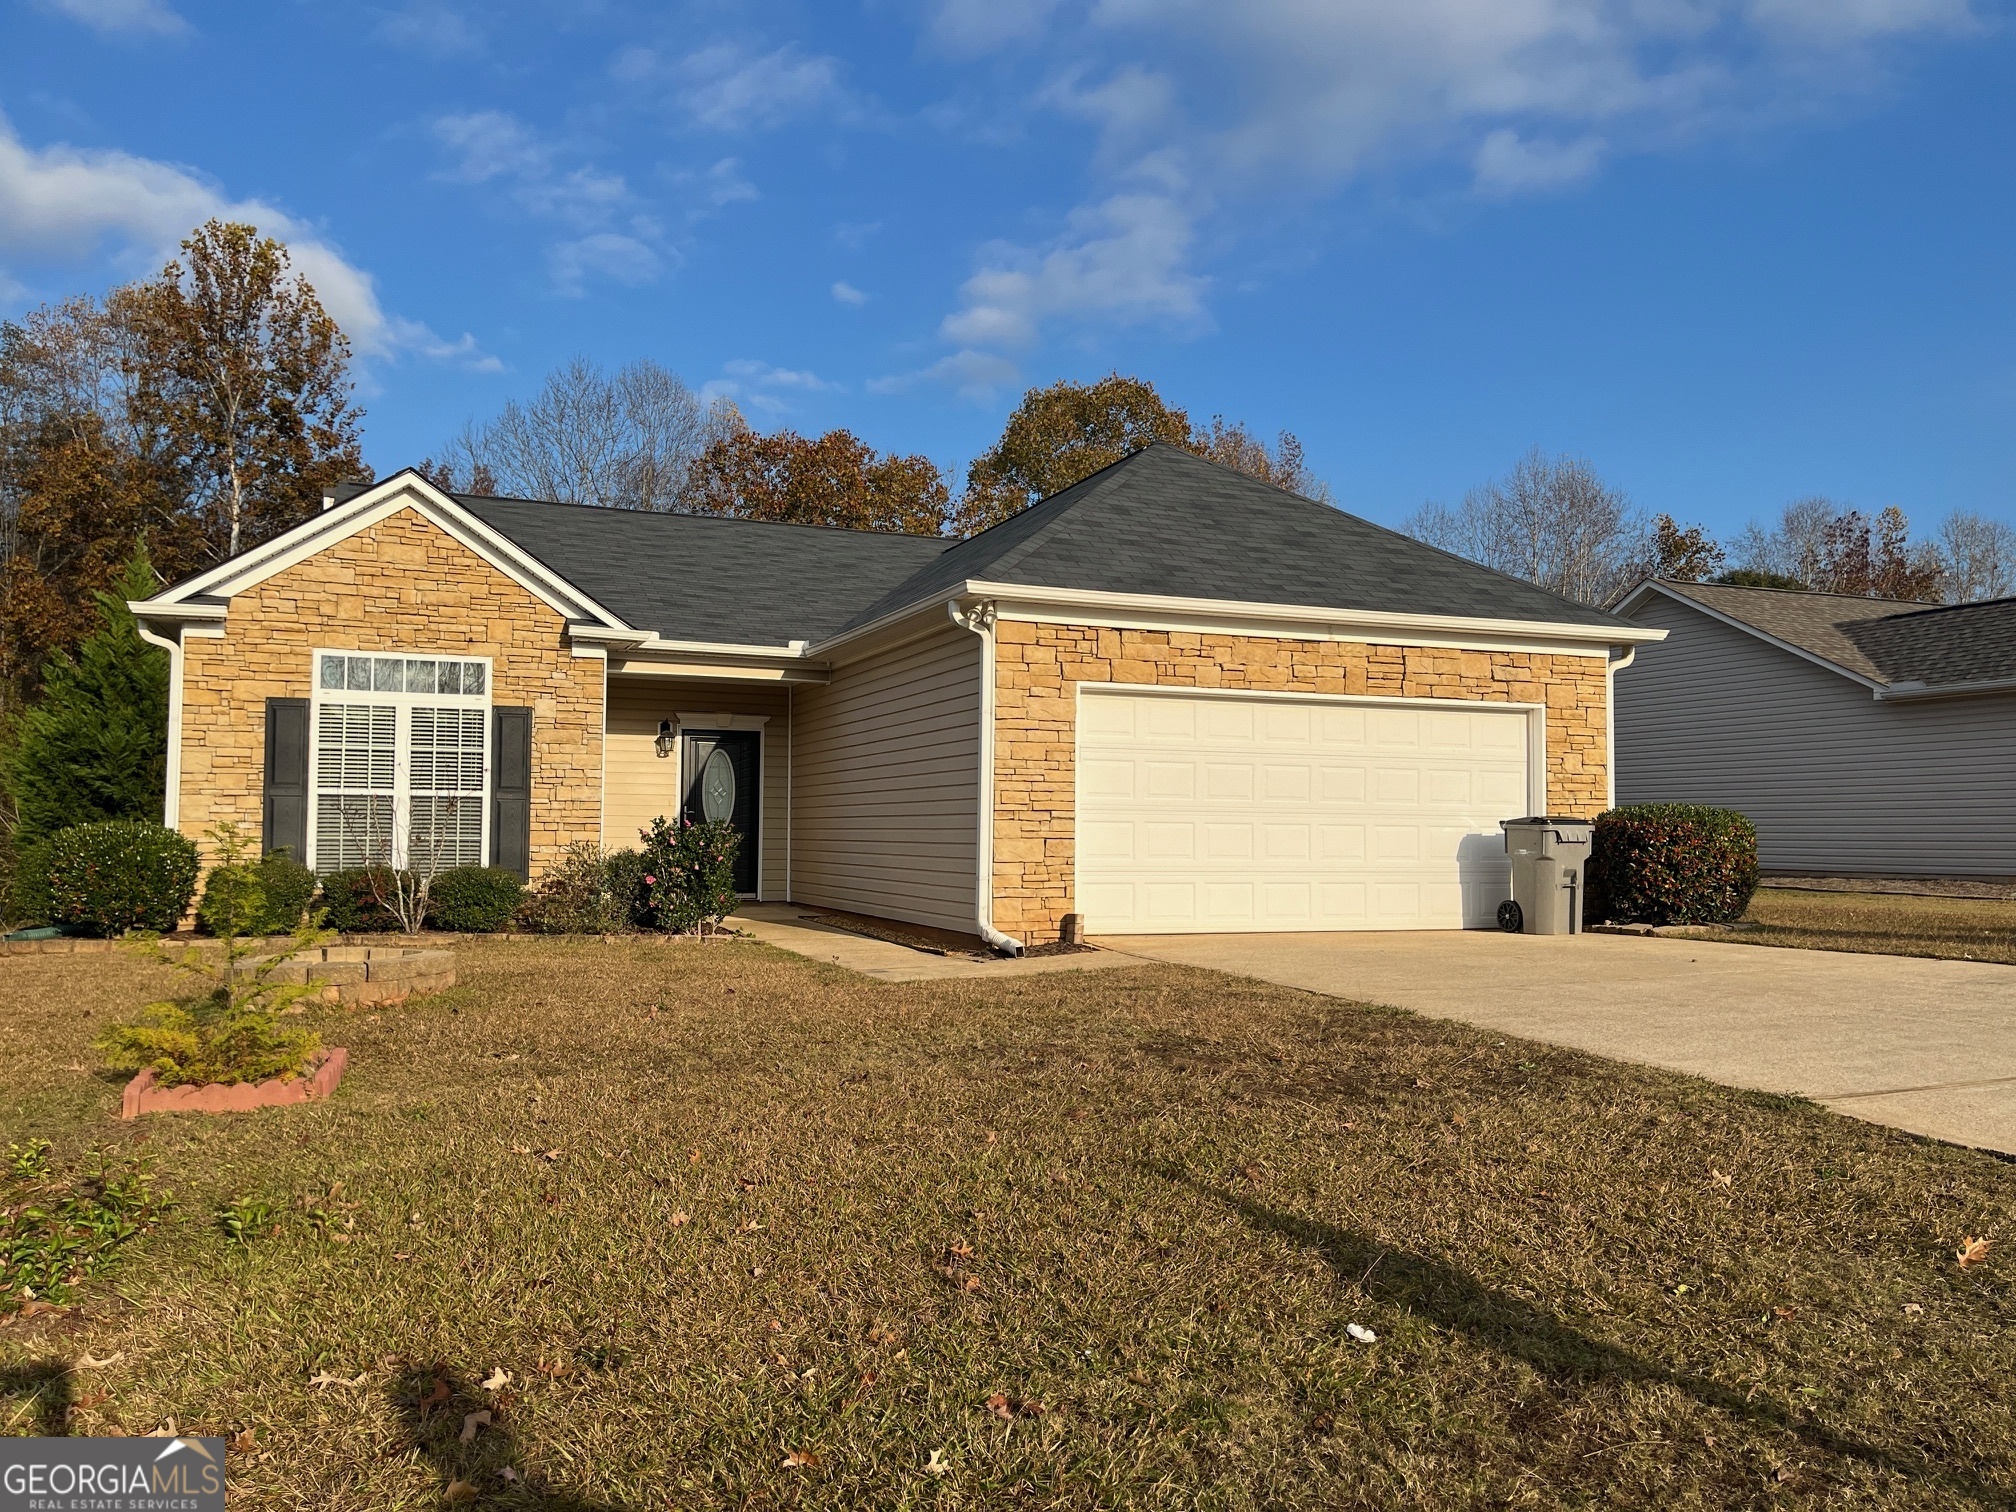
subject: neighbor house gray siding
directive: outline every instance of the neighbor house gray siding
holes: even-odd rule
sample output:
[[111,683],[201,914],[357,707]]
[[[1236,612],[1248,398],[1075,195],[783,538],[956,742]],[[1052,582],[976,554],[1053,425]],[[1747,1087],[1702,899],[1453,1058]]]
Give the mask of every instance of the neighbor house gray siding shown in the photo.
[[1616,749],[1618,802],[1680,801],[1731,807],[1748,815],[1758,827],[1761,865],[1769,871],[1829,874],[2016,875],[2016,695],[1884,702],[1869,688],[1658,593],[1628,613],[1635,623],[1670,630],[1667,641],[1638,648],[1634,664],[1616,675]]
[[835,668],[830,683],[793,689],[791,896],[796,901],[971,933],[976,931],[980,702],[980,639],[949,623],[920,640]]

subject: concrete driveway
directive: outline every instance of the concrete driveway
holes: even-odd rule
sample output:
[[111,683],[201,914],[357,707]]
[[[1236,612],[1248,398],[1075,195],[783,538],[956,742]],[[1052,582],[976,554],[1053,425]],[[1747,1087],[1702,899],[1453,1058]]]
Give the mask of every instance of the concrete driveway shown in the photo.
[[1224,971],[1345,998],[1384,1004],[1750,1088],[1803,1094],[1840,1112],[1945,1140],[2016,1154],[2016,966],[1608,935],[1543,937],[1472,931],[1446,932],[1104,937],[1096,943],[1131,954]]

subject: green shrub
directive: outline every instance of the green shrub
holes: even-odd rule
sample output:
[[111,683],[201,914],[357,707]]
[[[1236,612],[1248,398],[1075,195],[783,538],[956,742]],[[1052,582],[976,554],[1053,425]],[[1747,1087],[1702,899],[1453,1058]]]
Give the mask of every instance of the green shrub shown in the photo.
[[609,852],[604,859],[605,883],[615,921],[612,927],[618,929],[648,928],[652,926],[651,890],[644,880],[646,873],[646,857],[638,850],[626,849]]
[[605,934],[620,931],[627,922],[623,905],[610,887],[612,856],[606,858],[597,844],[583,841],[568,846],[556,864],[543,875],[535,888],[521,899],[515,919],[527,931],[548,934]]
[[428,901],[428,920],[435,928],[457,932],[489,933],[506,928],[524,895],[524,886],[516,874],[503,868],[466,866],[445,870],[433,876]]
[[1734,810],[1685,804],[1638,804],[1610,811],[1595,819],[1585,915],[1594,921],[1676,924],[1729,923],[1741,918],[1759,882],[1756,831],[1750,820]]
[[643,834],[645,876],[655,928],[678,933],[704,933],[740,905],[733,879],[734,860],[742,837],[729,822],[675,823],[660,815]]
[[333,871],[323,877],[321,885],[327,927],[345,933],[378,933],[396,931],[399,927],[397,917],[378,900],[394,896],[394,876],[388,868],[354,868]]
[[49,842],[48,884],[51,922],[76,928],[98,936],[115,937],[136,930],[167,932],[175,928],[189,907],[200,868],[196,846],[186,837],[163,826],[142,821],[120,820],[80,826],[59,832]]
[[231,859],[213,867],[205,879],[202,897],[197,908],[197,924],[203,932],[216,936],[285,934],[301,923],[315,890],[315,874],[284,849],[270,853],[255,864],[242,859],[245,846],[233,825],[219,826],[232,832]]
[[49,850],[45,841],[17,841],[9,858],[5,881],[4,908],[0,908],[0,915],[12,927],[33,927],[47,924],[50,919],[49,872]]

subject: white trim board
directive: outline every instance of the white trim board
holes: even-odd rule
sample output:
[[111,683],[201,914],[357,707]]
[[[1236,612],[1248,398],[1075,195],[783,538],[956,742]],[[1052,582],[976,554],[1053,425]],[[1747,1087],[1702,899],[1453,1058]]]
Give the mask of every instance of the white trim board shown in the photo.
[[409,468],[260,545],[134,606],[136,614],[152,618],[224,618],[218,607],[187,602],[202,597],[228,597],[246,590],[406,508],[413,510],[570,621],[581,621],[621,635],[641,636],[616,616]]

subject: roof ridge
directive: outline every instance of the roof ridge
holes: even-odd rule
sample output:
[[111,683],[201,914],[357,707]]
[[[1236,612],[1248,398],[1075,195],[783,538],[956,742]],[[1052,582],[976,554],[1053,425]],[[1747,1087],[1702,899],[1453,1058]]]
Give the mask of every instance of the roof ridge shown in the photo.
[[754,519],[681,510],[652,510],[620,505],[601,505],[579,501],[551,500],[505,495],[455,493],[448,496],[459,503],[497,502],[528,505],[543,508],[571,508],[613,517],[668,518],[726,525],[765,526],[825,531],[849,536],[943,541],[948,546],[959,543],[944,535],[921,532],[864,530],[815,522]]
[[1084,490],[1078,497],[1062,504],[1052,519],[1046,520],[1019,543],[1008,550],[988,566],[992,572],[1006,572],[1030,555],[1069,515],[1112,486],[1117,479],[1117,470],[1136,458],[1146,454],[1149,448],[1144,446],[1028,507],[1031,512],[1054,500],[1064,500],[1066,496],[1080,489]]
[[1850,602],[1881,605],[1906,605],[1913,609],[1955,607],[1942,605],[1926,605],[1923,601],[1886,598],[1863,594],[1840,593],[1835,591],[1691,580],[1655,578],[1649,581],[1679,589],[1706,588],[1745,593],[1778,594],[1810,599],[1822,598],[1846,600]]

